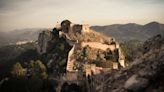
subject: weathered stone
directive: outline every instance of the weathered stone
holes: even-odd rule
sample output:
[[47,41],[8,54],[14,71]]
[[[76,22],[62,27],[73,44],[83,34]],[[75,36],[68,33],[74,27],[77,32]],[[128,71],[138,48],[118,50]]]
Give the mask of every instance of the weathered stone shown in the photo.
[[147,79],[141,78],[137,78],[138,76],[137,75],[133,75],[133,76],[129,78],[126,82],[124,87],[128,90],[134,92],[141,92],[144,88],[148,86],[149,81]]
[[51,32],[52,31],[43,31],[43,32],[39,34],[38,41],[38,43],[37,50],[39,54],[43,54],[47,52],[48,47],[50,39],[51,41],[53,37],[53,36]]

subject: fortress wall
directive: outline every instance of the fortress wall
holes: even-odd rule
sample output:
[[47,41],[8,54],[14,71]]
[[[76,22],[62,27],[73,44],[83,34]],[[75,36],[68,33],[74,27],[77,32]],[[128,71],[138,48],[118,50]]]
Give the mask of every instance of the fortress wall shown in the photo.
[[116,45],[114,44],[108,45],[97,42],[82,42],[81,45],[83,47],[87,46],[87,45],[93,48],[104,50],[104,51],[108,49],[108,48],[112,50],[112,52],[115,48],[116,50]]
[[[105,37],[101,35],[103,34],[96,32],[93,33],[98,34],[96,35],[104,38],[102,39],[105,39],[106,42],[106,40],[110,42],[106,44],[102,41],[104,43],[98,42],[81,42],[79,46],[81,47],[84,47],[88,45],[88,46],[92,48],[99,49],[106,51],[108,49],[110,49],[111,51],[115,51],[113,50],[118,49],[119,51],[119,62],[113,62],[112,67],[113,65],[113,69],[118,69],[118,63],[121,63],[119,64],[123,67],[125,67],[124,55],[123,54],[120,49],[119,43],[115,42],[115,39],[111,37]],[[72,54],[73,55],[75,47],[79,47],[78,46],[76,43],[73,43],[68,40],[66,41],[70,44],[74,46],[72,48],[69,52],[68,55],[67,68],[66,66],[67,71],[71,72],[75,71],[73,70],[74,62],[76,62],[72,59],[71,58]],[[96,68],[96,65],[85,65],[84,68],[85,69],[86,77],[89,75],[92,75],[92,71],[94,75],[95,74],[97,73],[96,70],[97,72]],[[82,32],[91,32],[94,31],[89,28],[89,25],[85,24],[83,25],[82,26]],[[70,27],[69,31],[72,31],[73,29],[74,24],[71,24]],[[68,35],[65,36],[67,37],[65,38],[70,39]]]
[[73,70],[74,60],[71,59],[71,55],[72,56],[74,52],[75,44],[69,52],[68,55],[67,65],[66,70],[70,72],[74,71]]
[[110,44],[112,45],[108,45],[108,48],[113,51],[116,49],[116,44]]
[[116,42],[116,48],[119,49],[120,47],[118,42]]
[[[124,57],[122,53],[121,52],[120,48],[115,48],[119,46],[116,46],[116,44],[112,44],[110,45],[104,44],[97,42],[82,42],[81,45],[81,47],[84,47],[88,45],[89,46],[92,48],[100,49],[105,51],[106,50],[109,48],[113,51],[113,50],[118,49],[119,49],[119,62],[122,67],[125,67],[125,62],[123,57]],[[71,60],[71,56],[73,55],[74,49],[77,45],[76,43],[70,51],[68,56],[67,67],[67,71],[72,72],[73,70],[73,66],[74,62],[75,61]],[[96,72],[95,67],[94,65],[87,65],[86,67],[85,65],[86,75],[86,76],[91,74],[91,72],[92,70],[94,74]],[[113,69],[118,69],[118,63],[113,63]]]
[[124,68],[125,68],[126,64],[125,66],[125,60],[123,59],[121,60],[119,60],[120,65]]
[[96,65],[95,64],[91,64],[91,69],[94,75],[95,73],[96,75]]
[[113,62],[113,69],[118,69],[118,63],[117,62]]
[[119,62],[122,67],[126,67],[124,54],[123,53],[121,50],[121,48],[119,48]]

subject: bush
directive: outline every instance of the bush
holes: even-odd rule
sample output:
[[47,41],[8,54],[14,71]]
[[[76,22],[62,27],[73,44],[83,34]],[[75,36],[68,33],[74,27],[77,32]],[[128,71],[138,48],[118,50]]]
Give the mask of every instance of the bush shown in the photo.
[[13,67],[11,73],[14,77],[24,77],[25,75],[25,71],[19,62],[17,62]]

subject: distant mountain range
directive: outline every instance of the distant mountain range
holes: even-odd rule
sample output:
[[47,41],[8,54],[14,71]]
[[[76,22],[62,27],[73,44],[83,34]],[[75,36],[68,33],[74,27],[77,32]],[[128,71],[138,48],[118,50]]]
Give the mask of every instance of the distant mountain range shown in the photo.
[[124,41],[135,40],[143,41],[147,40],[147,39],[152,37],[158,34],[160,34],[164,35],[164,24],[161,24],[157,22],[153,22],[149,23],[145,25],[141,25],[133,23],[125,24],[117,24],[102,26],[92,26],[91,28],[96,31],[100,32],[113,37],[120,41]]
[[9,45],[10,44],[14,44],[19,41],[32,41],[30,40],[36,41],[40,32],[42,32],[44,30],[48,30],[50,29],[42,28],[26,28],[28,29],[23,29],[15,30],[7,32],[0,32],[0,47],[3,46]]
[[[112,37],[117,38],[115,39],[122,42],[123,41],[135,40],[144,41],[158,34],[160,34],[164,35],[164,24],[161,24],[157,22],[152,22],[145,25],[141,25],[133,23],[123,24],[117,24],[102,26],[91,26],[92,29],[98,32],[100,32]],[[32,40],[37,40],[38,36],[39,33],[44,30],[50,30],[52,29],[42,28],[28,28],[26,29],[21,29],[8,32],[1,32],[0,30],[0,47],[3,46],[10,44],[13,44],[17,42],[17,41]]]

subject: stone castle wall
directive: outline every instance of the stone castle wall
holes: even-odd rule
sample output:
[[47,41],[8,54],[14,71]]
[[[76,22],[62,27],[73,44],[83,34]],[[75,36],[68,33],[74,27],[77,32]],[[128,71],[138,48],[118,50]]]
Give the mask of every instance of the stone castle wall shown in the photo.
[[[80,25],[78,24],[74,24],[70,22],[69,26],[67,25],[66,29],[63,25],[63,27],[61,27],[61,32],[58,33],[62,33],[66,37],[66,41],[72,46],[73,45],[72,49],[70,50],[68,54],[68,58],[66,70],[69,72],[72,72],[77,71],[73,69],[75,60],[71,58],[73,56],[75,48],[77,45],[81,47],[79,48],[83,48],[87,46],[92,47],[90,48],[100,49],[104,51],[107,51],[105,50],[110,49],[112,51],[116,50],[117,48],[118,52],[118,62],[114,62],[112,68],[114,69],[118,69],[118,64],[119,62],[121,66],[125,67],[125,64],[124,57],[120,49],[119,45],[113,38],[109,37],[105,37],[99,33],[94,31],[95,30],[91,30],[88,24],[84,24]],[[86,33],[86,31],[88,35],[88,33],[92,33],[97,34],[94,36],[97,36],[102,37],[102,41],[98,42],[95,41],[91,42],[92,41],[88,42],[81,42],[77,44],[76,42],[73,42],[70,36],[72,36],[68,34],[71,33],[76,35],[76,32],[81,33],[81,32]],[[83,65],[86,67],[84,67],[86,75],[87,77],[87,75],[91,75],[93,70],[94,73],[97,73],[95,72],[96,70],[96,66],[94,65],[90,66],[92,65]],[[59,24],[57,27],[60,28]],[[110,42],[105,42],[106,40]],[[96,37],[95,38],[96,40]],[[78,43],[78,40],[77,41]]]

